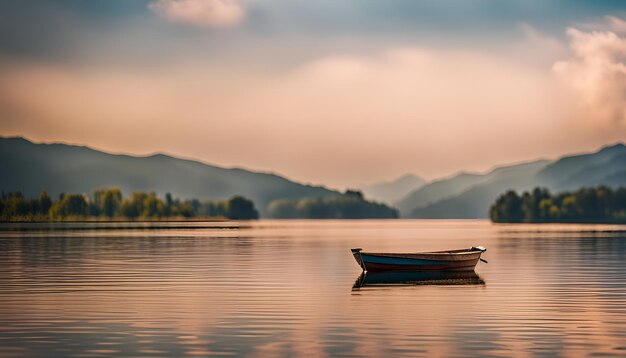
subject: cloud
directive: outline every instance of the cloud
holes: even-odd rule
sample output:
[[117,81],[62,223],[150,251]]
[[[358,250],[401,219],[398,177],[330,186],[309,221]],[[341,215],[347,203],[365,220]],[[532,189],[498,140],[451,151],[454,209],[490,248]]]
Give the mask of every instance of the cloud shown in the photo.
[[607,16],[606,19],[611,30],[619,34],[626,34],[626,21],[625,21],[620,18],[613,16]]
[[172,22],[181,23],[202,27],[228,27],[233,26],[242,21],[245,16],[245,10],[243,6],[235,0],[156,0],[149,4],[149,8],[154,11],[162,17]]
[[606,18],[605,30],[596,30],[584,31],[571,27],[567,31],[573,56],[570,60],[555,62],[553,69],[561,78],[564,82],[574,90],[577,96],[579,109],[582,115],[592,120],[594,124],[604,128],[621,127],[626,126],[626,68],[625,64],[626,56],[626,37],[623,36],[626,24],[623,20],[612,16]]
[[0,124],[0,131],[9,134],[22,134],[41,140],[59,139],[132,152],[168,151],[221,164],[273,170],[297,179],[339,187],[359,181],[373,181],[409,170],[429,176],[447,175],[455,169],[481,170],[493,164],[543,155],[553,136],[563,135],[555,118],[562,118],[560,110],[569,106],[561,105],[552,87],[553,78],[545,67],[528,66],[504,56],[465,50],[440,50],[429,48],[395,47],[372,55],[340,53],[321,57],[278,71],[216,65],[199,60],[183,64],[171,62],[166,67],[127,72],[116,69],[81,69],[19,64],[0,72],[0,114],[4,107],[14,124]]

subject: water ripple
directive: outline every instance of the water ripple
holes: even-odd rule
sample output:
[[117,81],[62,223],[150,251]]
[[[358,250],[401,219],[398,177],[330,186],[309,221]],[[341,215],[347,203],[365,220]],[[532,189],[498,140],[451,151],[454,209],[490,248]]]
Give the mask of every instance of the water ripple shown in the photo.
[[[422,356],[601,355],[625,356],[626,352],[626,227],[605,225],[495,225],[480,221],[263,221],[251,223],[85,224],[20,226],[0,224],[0,357],[70,356],[83,357],[124,356],[364,356]],[[348,250],[355,246],[374,251],[418,251],[468,247],[475,245],[487,246],[489,264],[478,264],[479,280],[467,285],[428,284],[383,286],[367,285],[352,289],[360,273]]]

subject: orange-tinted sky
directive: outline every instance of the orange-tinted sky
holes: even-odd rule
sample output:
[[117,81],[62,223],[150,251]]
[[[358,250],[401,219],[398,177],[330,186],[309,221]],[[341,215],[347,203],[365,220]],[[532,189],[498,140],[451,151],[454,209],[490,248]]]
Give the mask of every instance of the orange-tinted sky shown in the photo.
[[[420,26],[411,23],[420,19],[371,9],[372,4],[349,1],[340,6],[322,2],[307,9],[279,1],[193,0],[136,1],[130,6],[118,1],[79,6],[62,0],[56,6],[27,1],[21,5],[2,5],[4,37],[0,41],[0,135],[23,135],[34,140],[84,144],[107,151],[140,154],[165,152],[221,165],[276,172],[296,180],[342,188],[395,177],[407,172],[433,179],[462,170],[486,170],[496,165],[589,150],[626,139],[626,25],[620,11],[607,6],[589,9],[588,15],[577,13],[564,4],[563,14],[552,23],[539,15],[545,8],[500,9],[489,18],[470,11],[469,20],[455,20],[454,10],[430,9],[448,28],[425,19]],[[365,28],[351,20],[350,14],[375,27]],[[44,31],[50,35],[50,41],[40,39]]]

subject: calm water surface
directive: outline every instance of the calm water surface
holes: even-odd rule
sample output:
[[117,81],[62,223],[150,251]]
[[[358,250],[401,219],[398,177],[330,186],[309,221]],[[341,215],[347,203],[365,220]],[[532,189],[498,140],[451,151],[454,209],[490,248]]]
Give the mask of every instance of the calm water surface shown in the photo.
[[[174,223],[155,227],[129,228],[119,223],[115,229],[103,224],[54,226],[38,225],[22,226],[20,230],[3,223],[0,233],[0,356],[180,356],[184,355],[307,356],[387,356],[410,355],[439,356],[568,356],[605,355],[626,356],[626,226],[586,225],[495,225],[482,221],[262,221],[239,223]],[[475,270],[480,277],[464,284],[374,285],[352,289],[361,272],[348,250],[356,246],[373,251],[418,251],[469,247],[475,245],[486,246],[488,264],[480,263]]]

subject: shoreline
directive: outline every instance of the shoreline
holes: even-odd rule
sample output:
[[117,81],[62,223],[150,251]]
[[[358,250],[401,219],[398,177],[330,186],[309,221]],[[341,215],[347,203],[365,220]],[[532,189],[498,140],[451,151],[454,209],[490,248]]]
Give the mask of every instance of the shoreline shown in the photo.
[[129,219],[131,218],[114,218],[110,219],[92,217],[83,219],[77,218],[73,218],[58,220],[38,220],[40,219],[30,220],[27,219],[23,220],[18,219],[16,220],[0,220],[0,224],[32,223],[144,223],[167,222],[223,222],[232,221],[231,219],[220,217],[197,217],[191,218],[175,217],[153,218]]

